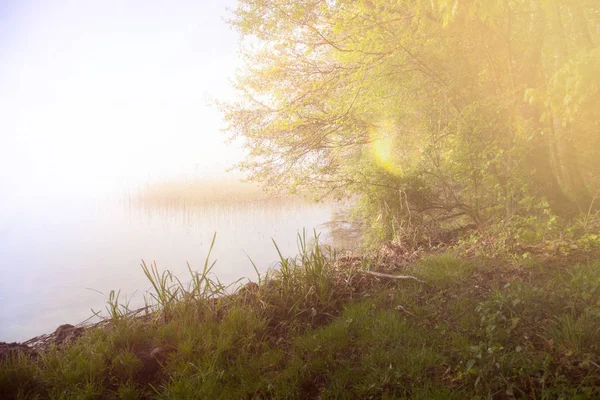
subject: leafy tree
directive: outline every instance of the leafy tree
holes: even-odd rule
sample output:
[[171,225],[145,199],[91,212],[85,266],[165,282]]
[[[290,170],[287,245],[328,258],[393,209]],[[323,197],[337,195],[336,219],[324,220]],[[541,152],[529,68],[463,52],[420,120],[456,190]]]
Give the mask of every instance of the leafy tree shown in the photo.
[[271,186],[307,187],[339,197],[359,195],[364,218],[379,226],[382,238],[410,231],[416,239],[431,238],[433,233],[470,224],[483,225],[525,212],[531,198],[546,199],[556,214],[587,212],[600,204],[594,201],[600,189],[600,6],[596,0],[440,0],[436,1],[362,0],[241,0],[230,22],[242,35],[247,68],[237,77],[238,101],[223,105],[231,137],[244,139],[250,157],[238,167]]

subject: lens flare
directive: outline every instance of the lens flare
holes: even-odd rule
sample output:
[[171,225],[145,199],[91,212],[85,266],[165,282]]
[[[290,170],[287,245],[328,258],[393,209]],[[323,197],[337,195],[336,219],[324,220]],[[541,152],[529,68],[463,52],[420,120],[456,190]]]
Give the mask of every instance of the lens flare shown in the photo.
[[371,134],[371,147],[374,158],[379,166],[383,168],[387,171],[395,175],[402,175],[402,170],[399,160],[395,140],[394,130],[395,126],[394,122],[390,120],[384,120],[379,124],[377,129]]

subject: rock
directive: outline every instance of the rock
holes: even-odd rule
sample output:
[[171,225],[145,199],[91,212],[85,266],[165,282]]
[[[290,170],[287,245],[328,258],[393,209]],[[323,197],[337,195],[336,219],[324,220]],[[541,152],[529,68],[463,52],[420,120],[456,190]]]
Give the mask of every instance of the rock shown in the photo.
[[21,352],[27,355],[34,356],[38,353],[35,350],[28,346],[24,344],[13,342],[12,343],[0,342],[0,362],[4,358],[12,355]]
[[74,326],[69,324],[64,324],[59,326],[53,334],[53,342],[58,345],[74,341],[82,335],[84,330],[83,328]]
[[155,357],[151,356],[151,353],[143,351],[139,351],[141,352],[136,352],[136,356],[139,358],[142,363],[142,367],[139,372],[139,376],[142,381],[151,381],[152,377],[160,368],[160,364]]
[[150,355],[152,357],[156,359],[161,362],[165,360],[166,356],[174,350],[164,347],[156,347],[151,350]]
[[142,361],[143,366],[139,372],[139,376],[141,380],[146,381],[150,381],[155,373],[160,370],[162,364],[165,362],[168,355],[175,350],[173,349],[161,346],[157,346],[150,351],[140,351],[136,352],[136,356]]
[[245,286],[244,284],[243,290],[247,291],[248,292],[255,292],[259,290],[259,286],[257,283],[253,282],[248,282]]

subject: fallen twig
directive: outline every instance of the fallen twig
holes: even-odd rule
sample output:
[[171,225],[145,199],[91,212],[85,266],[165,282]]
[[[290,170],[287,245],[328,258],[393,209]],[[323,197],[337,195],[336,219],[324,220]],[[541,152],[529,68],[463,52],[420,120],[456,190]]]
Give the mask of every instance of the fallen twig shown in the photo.
[[413,276],[405,275],[395,275],[383,273],[372,271],[366,270],[362,270],[362,272],[375,276],[383,278],[398,279],[410,279],[418,281],[418,282],[426,284],[428,282],[419,279]]
[[398,305],[396,308],[397,310],[402,311],[414,317],[418,317],[416,315],[409,311],[404,307],[402,305]]

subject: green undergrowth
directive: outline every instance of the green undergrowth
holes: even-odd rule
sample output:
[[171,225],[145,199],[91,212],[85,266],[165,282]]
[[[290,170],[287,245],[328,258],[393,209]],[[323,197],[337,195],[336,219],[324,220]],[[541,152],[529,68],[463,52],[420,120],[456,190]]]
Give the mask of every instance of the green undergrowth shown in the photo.
[[211,279],[209,263],[186,285],[168,273],[159,273],[155,267],[143,266],[154,287],[154,311],[143,317],[129,317],[115,295],[110,299],[111,321],[101,326],[89,329],[73,343],[52,346],[36,355],[16,351],[0,361],[0,398],[79,399],[155,399],[347,398],[484,399],[491,398],[580,399],[600,397],[600,263],[589,254],[574,261],[568,258],[539,262],[529,258],[526,263],[459,259],[449,254],[430,256],[397,273],[412,275],[426,282],[375,277],[362,271],[371,267],[367,259],[359,266],[342,267],[334,252],[318,245],[308,247],[306,237],[300,236],[300,255],[293,259],[281,258],[279,270],[259,277],[257,285],[241,285],[235,294],[228,294],[225,286]]

